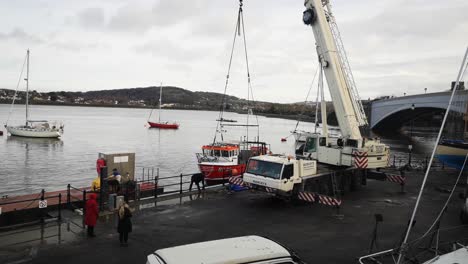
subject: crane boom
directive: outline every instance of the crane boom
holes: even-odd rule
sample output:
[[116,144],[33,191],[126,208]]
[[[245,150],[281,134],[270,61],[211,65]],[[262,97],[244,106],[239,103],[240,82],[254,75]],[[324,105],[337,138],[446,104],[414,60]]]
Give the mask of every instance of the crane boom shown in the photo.
[[[330,138],[326,130],[320,135],[314,135],[306,139],[304,150],[304,157],[317,160],[322,163],[340,166],[355,166],[359,168],[381,168],[387,166],[389,154],[389,147],[376,139],[363,139],[359,127],[368,123],[356,88],[351,70],[335,19],[331,11],[329,0],[304,0],[306,9],[303,14],[304,23],[311,26],[316,42],[316,49],[319,61],[326,78],[341,134],[340,138]],[[322,123],[327,122],[324,117]]]
[[353,100],[343,69],[340,57],[324,8],[321,0],[306,0],[305,3],[307,10],[310,10],[314,20],[311,24],[316,41],[316,48],[319,60],[321,64],[325,74],[332,99],[339,126],[342,134],[345,139],[353,139],[358,141],[362,139],[359,127],[358,118],[353,104]]

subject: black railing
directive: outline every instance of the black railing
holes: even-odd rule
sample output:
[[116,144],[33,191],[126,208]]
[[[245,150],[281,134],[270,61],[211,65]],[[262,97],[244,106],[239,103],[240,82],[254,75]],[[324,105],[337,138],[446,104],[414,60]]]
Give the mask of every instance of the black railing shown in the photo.
[[[0,207],[3,207],[7,205],[17,204],[20,208],[15,208],[11,211],[5,211],[0,214],[0,226],[8,226],[11,221],[8,217],[10,212],[18,213],[27,209],[32,209],[39,210],[39,218],[40,222],[44,222],[46,218],[55,218],[60,222],[62,218],[62,207],[64,204],[62,200],[62,194],[60,193],[56,195],[46,195],[45,191],[43,188],[40,193],[36,197],[27,199],[16,200],[10,201],[0,202]],[[25,224],[29,220],[33,221],[38,219],[29,219],[33,216],[26,216],[19,216],[16,218],[21,218],[22,221],[14,221],[13,225],[14,224]],[[57,209],[57,217],[49,217],[49,211]],[[52,201],[52,199],[58,199],[53,202],[48,203],[49,198]],[[32,206],[35,201],[39,202],[37,206]]]

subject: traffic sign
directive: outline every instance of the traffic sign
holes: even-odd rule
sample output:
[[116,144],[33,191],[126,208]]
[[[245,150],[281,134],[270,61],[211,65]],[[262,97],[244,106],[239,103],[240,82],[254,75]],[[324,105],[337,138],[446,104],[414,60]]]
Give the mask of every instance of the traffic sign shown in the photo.
[[47,200],[40,200],[39,203],[39,208],[47,208]]

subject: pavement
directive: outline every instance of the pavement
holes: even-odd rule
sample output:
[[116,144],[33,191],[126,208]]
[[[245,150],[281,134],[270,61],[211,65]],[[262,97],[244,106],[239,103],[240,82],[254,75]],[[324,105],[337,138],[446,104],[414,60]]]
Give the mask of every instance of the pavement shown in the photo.
[[[155,203],[151,202],[134,205],[133,231],[130,235],[128,247],[120,247],[115,222],[115,216],[111,214],[101,217],[96,227],[96,238],[87,238],[85,230],[81,226],[81,217],[73,212],[67,212],[62,223],[53,222],[0,233],[0,263],[145,263],[147,255],[158,249],[184,244],[231,237],[255,234],[271,238],[291,248],[308,263],[357,263],[357,257],[368,254],[375,223],[375,214],[382,214],[383,222],[379,223],[377,231],[377,247],[373,251],[389,249],[399,244],[411,215],[422,179],[422,172],[412,171],[407,173],[407,183],[404,194],[400,192],[400,186],[392,182],[369,181],[367,186],[362,186],[358,191],[345,193],[340,210],[322,205],[282,200],[264,193],[249,191],[230,193],[224,190],[206,191],[201,195]],[[442,207],[457,176],[457,172],[450,170],[440,170],[432,173],[427,184],[410,241],[419,237],[430,226]],[[457,195],[464,190],[465,186],[459,185],[441,222],[440,247],[443,251],[450,246],[449,242],[456,240],[468,240],[468,226],[461,226],[458,215],[461,202]],[[430,256],[425,253],[421,254],[422,250],[430,242],[427,238],[412,244],[410,255],[420,260]]]

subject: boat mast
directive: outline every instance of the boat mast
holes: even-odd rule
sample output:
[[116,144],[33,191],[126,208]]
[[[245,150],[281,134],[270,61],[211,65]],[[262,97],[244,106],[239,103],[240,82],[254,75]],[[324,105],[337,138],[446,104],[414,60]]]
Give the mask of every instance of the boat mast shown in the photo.
[[28,126],[29,114],[29,107],[28,109],[29,101],[29,56],[30,52],[28,48],[27,53],[27,71],[25,80],[26,82],[26,109],[26,118],[25,125]]
[[161,112],[162,96],[162,83],[161,81],[160,87],[160,91],[159,106],[159,119],[158,121],[160,124],[161,120]]

